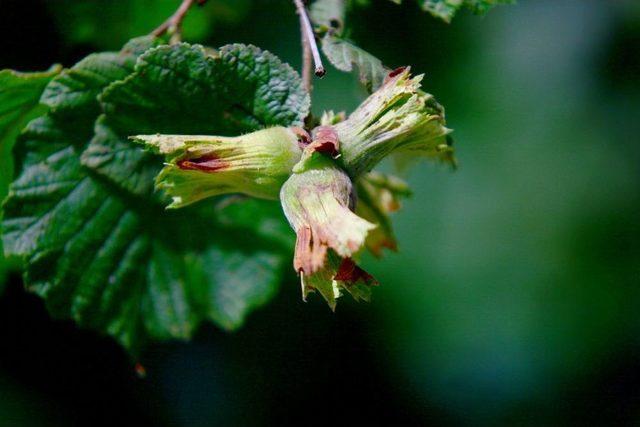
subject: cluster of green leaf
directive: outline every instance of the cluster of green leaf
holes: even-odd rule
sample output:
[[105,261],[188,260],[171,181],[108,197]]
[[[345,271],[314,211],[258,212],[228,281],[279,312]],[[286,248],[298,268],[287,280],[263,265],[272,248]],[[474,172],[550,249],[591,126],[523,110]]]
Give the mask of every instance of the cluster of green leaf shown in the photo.
[[296,72],[269,53],[252,46],[230,45],[213,52],[200,46],[184,44],[158,46],[158,39],[145,38],[132,41],[117,53],[94,53],[29,94],[32,107],[44,87],[36,115],[17,140],[18,173],[4,206],[3,237],[6,253],[24,259],[26,287],[43,297],[54,317],[74,318],[79,324],[106,332],[135,352],[148,339],[189,338],[202,320],[211,320],[227,330],[239,326],[248,312],[271,298],[280,281],[282,270],[289,258],[278,229],[285,226],[277,208],[264,201],[244,204],[241,210],[252,218],[250,222],[225,213],[233,203],[217,208],[212,204],[167,213],[153,188],[153,177],[162,165],[161,159],[140,149],[127,139],[129,135],[156,132],[194,134],[239,134],[272,125],[300,125],[309,111],[309,99]]
[[[349,38],[349,31],[346,19],[350,12],[357,6],[371,5],[369,0],[318,0],[311,4],[310,15],[321,41],[322,50],[333,66],[342,71],[351,72],[355,66],[359,71],[359,78],[370,93],[379,87],[390,70],[378,58],[359,47]],[[456,13],[464,7],[470,9],[476,13],[485,13],[492,7],[499,4],[512,3],[516,0],[418,0],[420,7],[446,22],[450,22]],[[403,0],[389,0],[397,4],[401,4]]]
[[[501,4],[507,4],[514,3],[516,0],[416,0],[422,9],[430,13],[435,17],[439,18],[446,22],[450,22],[459,10],[463,8],[467,8],[471,10],[475,13],[481,14],[485,13],[494,6]],[[403,0],[390,0],[396,3],[401,4]]]
[[348,39],[345,23],[347,11],[350,5],[344,0],[318,0],[311,5],[310,16],[321,39],[322,50],[333,66],[342,71],[351,72],[355,66],[359,71],[360,79],[370,93],[382,84],[385,76],[389,71],[379,59],[360,48]]

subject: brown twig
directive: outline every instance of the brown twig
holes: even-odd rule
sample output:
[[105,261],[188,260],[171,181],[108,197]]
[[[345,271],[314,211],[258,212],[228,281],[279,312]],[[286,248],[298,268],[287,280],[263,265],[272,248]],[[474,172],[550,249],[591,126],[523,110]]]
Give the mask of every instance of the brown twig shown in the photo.
[[196,3],[200,5],[204,4],[207,0],[183,0],[177,10],[164,22],[151,33],[153,35],[157,37],[162,35],[168,32],[177,35],[178,40],[180,36],[180,29],[182,22],[190,8]]
[[302,79],[304,88],[307,92],[311,93],[312,89],[312,55],[309,43],[307,41],[307,37],[303,26],[301,26],[302,55]]
[[311,60],[312,58],[315,66],[315,76],[322,77],[326,72],[323,65],[315,38],[315,35],[310,22],[307,11],[302,0],[294,0],[300,20],[303,49],[303,66],[302,73],[304,86],[309,92],[311,89]]

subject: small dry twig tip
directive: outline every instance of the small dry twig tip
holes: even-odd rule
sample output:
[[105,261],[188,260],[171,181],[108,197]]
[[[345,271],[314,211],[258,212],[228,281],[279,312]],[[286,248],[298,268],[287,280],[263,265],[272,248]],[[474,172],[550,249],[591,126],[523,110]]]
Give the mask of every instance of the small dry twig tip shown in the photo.
[[315,67],[314,74],[319,77],[323,77],[325,75],[326,71],[322,63],[322,61],[316,41],[314,32],[305,6],[302,0],[294,0],[300,20],[302,44],[303,44],[303,64],[302,75],[304,85],[307,91],[311,91],[311,60],[313,59],[314,65]]

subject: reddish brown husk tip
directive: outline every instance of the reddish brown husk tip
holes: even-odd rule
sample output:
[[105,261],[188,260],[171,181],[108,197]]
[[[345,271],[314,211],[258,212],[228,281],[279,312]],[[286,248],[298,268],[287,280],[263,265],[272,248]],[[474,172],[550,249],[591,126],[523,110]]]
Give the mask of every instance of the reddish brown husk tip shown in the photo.
[[146,368],[140,362],[136,362],[134,368],[135,372],[138,377],[142,379],[146,377],[147,373]]
[[339,154],[339,143],[338,136],[335,130],[332,126],[318,126],[314,133],[314,139],[309,148],[314,151],[330,155],[330,156],[336,158]]
[[397,243],[393,240],[387,239],[383,239],[385,240],[378,241],[367,246],[376,258],[381,258],[383,254],[383,249],[386,248],[397,253],[398,249]]
[[322,268],[326,257],[328,248],[326,244],[321,244],[318,240],[318,236],[314,236],[311,227],[307,226],[303,226],[298,230],[297,235],[294,259],[294,268],[297,273],[303,272],[306,274],[312,274]]
[[228,167],[228,163],[212,155],[199,158],[191,159],[186,159],[180,160],[176,163],[179,168],[185,170],[198,170],[206,172],[215,172],[224,169]]
[[369,286],[375,286],[379,284],[375,278],[357,265],[351,258],[344,258],[333,280],[344,282],[346,286],[353,285],[360,281]]
[[385,77],[384,82],[385,83],[391,79],[395,77],[404,72],[407,68],[406,66],[401,66],[403,67],[399,67],[389,72],[387,76]]
[[301,127],[292,127],[290,128],[292,132],[296,135],[298,139],[298,143],[301,149],[303,149],[311,143],[311,137],[307,131]]
[[398,201],[394,199],[391,199],[386,202],[384,206],[387,211],[390,212],[394,212],[398,211],[401,207],[401,205]]

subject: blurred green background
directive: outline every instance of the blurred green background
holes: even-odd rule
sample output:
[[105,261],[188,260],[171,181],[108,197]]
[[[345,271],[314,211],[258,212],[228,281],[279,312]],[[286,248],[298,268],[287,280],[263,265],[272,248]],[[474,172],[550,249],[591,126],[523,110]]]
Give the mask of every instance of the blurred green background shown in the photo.
[[[461,167],[454,173],[440,166],[421,164],[406,174],[415,194],[394,217],[401,252],[380,259],[366,258],[364,264],[382,283],[370,304],[356,304],[345,297],[334,315],[318,297],[302,304],[294,274],[283,285],[275,301],[251,316],[243,329],[231,335],[207,325],[191,344],[169,343],[150,347],[140,360],[147,367],[147,378],[137,378],[126,354],[111,341],[62,321],[50,321],[40,300],[23,292],[18,274],[12,273],[0,302],[0,425],[91,425],[95,422],[174,426],[364,424],[379,425],[640,425],[640,100],[640,3],[636,0],[520,0],[517,5],[498,7],[483,18],[463,12],[448,26],[419,11],[413,1],[397,6],[386,0],[375,0],[370,8],[357,8],[350,18],[353,40],[392,67],[410,64],[416,73],[426,73],[424,87],[446,107]],[[116,49],[128,37],[151,31],[180,2],[167,0],[24,1],[3,0],[0,23],[6,32],[0,41],[0,67],[24,70],[44,69],[56,61],[68,66],[93,49]],[[187,21],[187,39],[217,46],[230,42],[252,43],[270,50],[299,69],[300,45],[296,14],[288,0],[213,0]],[[325,79],[315,81],[313,110],[352,110],[366,95],[354,76],[330,69]]]

